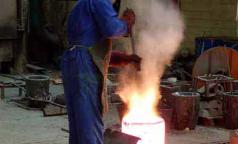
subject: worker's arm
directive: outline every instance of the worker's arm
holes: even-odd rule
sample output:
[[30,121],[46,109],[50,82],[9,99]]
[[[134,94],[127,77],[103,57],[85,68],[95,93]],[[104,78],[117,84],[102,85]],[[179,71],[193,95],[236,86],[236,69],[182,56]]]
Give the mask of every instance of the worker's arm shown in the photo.
[[140,67],[141,59],[139,56],[132,54],[133,55],[128,55],[124,53],[114,51],[111,55],[110,66],[115,67],[121,67],[125,66],[130,63],[132,63],[138,67],[138,68]]
[[113,7],[109,0],[98,0],[94,2],[93,12],[94,18],[98,26],[100,32],[107,38],[114,38],[122,36],[128,33],[128,24],[125,19],[122,20],[117,17],[117,14],[113,8]]

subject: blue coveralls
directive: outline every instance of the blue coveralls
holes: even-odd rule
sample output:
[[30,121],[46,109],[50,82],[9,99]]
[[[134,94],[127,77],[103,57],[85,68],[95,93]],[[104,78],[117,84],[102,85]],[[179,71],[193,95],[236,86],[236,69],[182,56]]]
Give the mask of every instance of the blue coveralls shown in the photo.
[[117,37],[121,36],[127,32],[127,27],[125,23],[117,18],[117,14],[113,8],[110,0],[79,0],[69,16],[68,23],[68,37],[69,49],[63,54],[61,67],[63,80],[68,113],[70,137],[68,142],[71,144],[103,144],[103,133],[102,108],[101,99],[103,74],[97,68],[88,49],[98,43],[108,38]]

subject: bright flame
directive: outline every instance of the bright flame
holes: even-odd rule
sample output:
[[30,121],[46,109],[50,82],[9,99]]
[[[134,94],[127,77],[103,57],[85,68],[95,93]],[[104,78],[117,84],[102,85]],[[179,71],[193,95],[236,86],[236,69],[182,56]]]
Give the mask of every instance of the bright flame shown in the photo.
[[134,92],[130,97],[130,101],[128,106],[130,111],[129,112],[126,117],[129,117],[131,115],[138,117],[139,115],[141,118],[141,114],[145,114],[148,116],[142,118],[144,121],[149,119],[149,120],[154,117],[157,116],[157,109],[156,111],[155,107],[157,103],[157,96],[155,91],[151,88],[150,89],[149,88],[145,94],[144,94],[145,96],[140,95],[138,92]]
[[120,77],[120,85],[118,91],[118,93],[121,97],[123,101],[128,107],[128,112],[123,119],[122,126],[122,132],[139,137],[142,140],[137,144],[164,144],[165,130],[164,121],[157,112],[157,105],[160,98],[159,89],[160,79],[164,71],[165,66],[170,64],[170,63],[178,49],[180,44],[183,39],[184,24],[178,8],[173,5],[170,0],[132,0],[132,7],[137,16],[136,29],[136,51],[142,58],[141,71],[137,72],[130,66],[123,70]]
[[138,137],[141,139],[137,144],[164,144],[165,131],[165,127],[164,120],[158,116],[158,114],[156,108],[157,97],[156,93],[157,93],[153,88],[149,88],[144,94],[144,95],[139,94],[137,91],[132,91],[132,95],[130,97],[129,104],[128,102],[129,111],[125,116],[123,119],[122,124],[122,132],[131,135]]

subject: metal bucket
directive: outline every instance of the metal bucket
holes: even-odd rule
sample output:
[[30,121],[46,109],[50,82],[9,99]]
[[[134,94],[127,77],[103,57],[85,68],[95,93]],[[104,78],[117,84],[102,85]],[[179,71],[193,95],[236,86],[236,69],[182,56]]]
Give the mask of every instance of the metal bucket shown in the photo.
[[37,97],[42,93],[47,93],[48,95],[49,91],[49,78],[48,76],[40,75],[31,75],[26,77],[26,96],[33,97]]
[[231,131],[230,134],[230,144],[238,144],[238,131]]
[[236,91],[232,92],[226,92],[224,93],[223,106],[223,112],[224,116],[225,128],[230,129],[238,129],[238,92]]
[[238,80],[234,80],[232,83],[232,87],[234,91],[237,91],[238,89]]
[[165,127],[167,132],[174,126],[171,125],[172,119],[172,115],[173,111],[172,107],[169,106],[164,104],[160,104],[158,107],[158,109],[160,116],[164,119],[165,123]]
[[[26,77],[26,97],[38,100],[48,100],[49,96],[49,84],[50,80],[48,76],[42,75],[31,75]],[[28,104],[32,107],[41,107],[45,105],[42,105],[42,102],[38,102],[33,100]]]
[[183,130],[187,128],[191,129],[195,129],[196,126],[198,121],[199,107],[200,99],[200,95],[199,93],[191,92],[175,92],[177,93],[173,93],[174,98],[173,115],[173,120],[172,118],[174,128],[178,130]]

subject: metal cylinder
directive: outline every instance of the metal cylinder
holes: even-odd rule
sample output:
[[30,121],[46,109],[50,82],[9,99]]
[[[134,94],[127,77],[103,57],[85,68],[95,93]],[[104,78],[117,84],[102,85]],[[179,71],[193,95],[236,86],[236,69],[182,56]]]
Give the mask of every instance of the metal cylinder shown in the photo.
[[36,98],[42,95],[50,93],[49,92],[49,78],[48,76],[40,75],[29,75],[31,76],[27,76],[26,81],[26,96],[29,97]]
[[200,95],[199,93],[191,92],[175,92],[177,93],[173,93],[174,98],[173,115],[173,124],[175,129],[179,130],[183,130],[187,128],[191,129],[195,129],[198,119],[199,109]]
[[224,92],[223,106],[223,110],[225,126],[228,129],[238,129],[238,110],[237,112],[238,106],[238,92],[226,92],[225,94]]
[[230,136],[230,144],[238,144],[238,131],[237,130],[235,131],[231,131]]
[[163,118],[165,122],[165,126],[167,133],[170,129],[171,127],[172,129],[171,121],[172,123],[172,115],[173,111],[172,107],[168,106],[169,105],[160,104],[158,108],[159,113],[162,118]]

